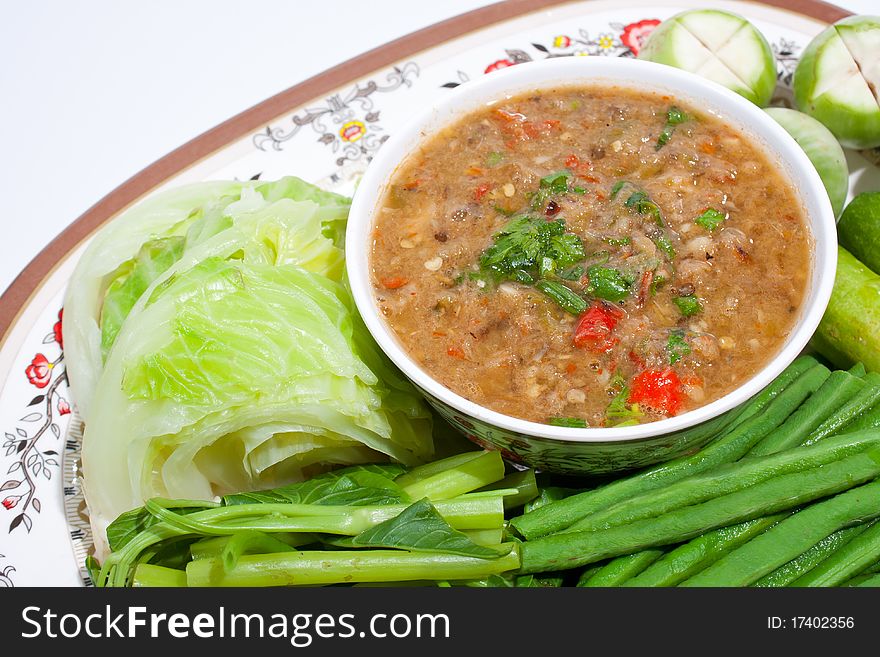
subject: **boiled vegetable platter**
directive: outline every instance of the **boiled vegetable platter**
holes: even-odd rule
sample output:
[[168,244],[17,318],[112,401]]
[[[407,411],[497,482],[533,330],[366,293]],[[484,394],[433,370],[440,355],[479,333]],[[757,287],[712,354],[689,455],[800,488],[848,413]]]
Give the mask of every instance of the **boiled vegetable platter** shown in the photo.
[[[179,159],[179,172],[172,179],[145,178],[138,189],[124,190],[132,201],[142,191],[206,179],[247,179],[257,175],[270,180],[292,173],[335,191],[349,194],[370,156],[413,108],[460,84],[494,69],[554,55],[633,56],[657,21],[688,7],[686,2],[662,10],[607,2],[571,3],[550,11],[514,18],[472,34],[466,41],[452,41],[416,55],[400,49],[389,51],[388,68],[377,71],[358,70],[363,79],[329,79],[322,98],[290,96],[286,105],[274,107],[278,118],[266,123],[264,118],[237,124],[240,137],[188,169],[189,162]],[[90,583],[82,566],[91,544],[86,509],[79,493],[77,462],[80,433],[64,377],[63,338],[59,313],[63,291],[80,251],[75,242],[90,229],[84,223],[62,239],[66,246],[25,273],[30,289],[13,288],[3,301],[9,323],[0,354],[0,367],[8,374],[0,405],[5,429],[3,466],[9,472],[3,484],[0,530],[0,580],[6,585]],[[791,105],[791,78],[798,55],[824,25],[814,18],[756,4],[722,3],[717,5],[745,13],[765,37],[776,60],[780,81],[775,102]],[[846,150],[850,171],[850,197],[863,189],[880,189],[880,175],[871,162],[877,155]],[[87,219],[95,226],[119,208],[110,204]],[[474,25],[462,23],[462,34]],[[192,161],[205,153],[189,153]],[[598,581],[610,581],[608,571]]]

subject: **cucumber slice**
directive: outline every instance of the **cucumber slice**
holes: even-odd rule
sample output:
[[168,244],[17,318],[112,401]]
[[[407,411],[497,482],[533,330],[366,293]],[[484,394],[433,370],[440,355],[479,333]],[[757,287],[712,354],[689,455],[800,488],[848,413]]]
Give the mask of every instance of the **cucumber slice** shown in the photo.
[[799,111],[776,107],[764,110],[776,121],[795,139],[810,159],[820,176],[828,194],[836,217],[841,214],[848,192],[849,174],[844,152],[834,135],[819,121]]
[[807,46],[795,71],[793,84],[796,104],[800,110],[812,116],[824,124],[844,146],[855,148],[872,148],[880,145],[880,30],[880,16],[851,16],[836,23],[822,32]]
[[639,52],[638,58],[670,65],[703,76],[727,87],[761,107],[769,102],[776,85],[776,65],[770,46],[761,33],[743,17],[728,11],[708,9],[681,12],[663,22],[652,32]]

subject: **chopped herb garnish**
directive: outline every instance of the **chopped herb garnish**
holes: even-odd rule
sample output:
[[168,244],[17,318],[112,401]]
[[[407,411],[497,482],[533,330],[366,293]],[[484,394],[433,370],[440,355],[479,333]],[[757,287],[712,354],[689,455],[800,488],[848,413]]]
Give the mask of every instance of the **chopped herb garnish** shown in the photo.
[[579,265],[571,268],[557,273],[558,278],[565,280],[571,281],[575,281],[580,279],[586,271],[583,266]]
[[[671,261],[675,259],[675,251],[669,236],[665,230],[665,223],[659,206],[649,198],[645,192],[637,189],[628,196],[624,202],[625,206],[641,215],[646,215],[652,218],[657,227],[664,230],[655,231],[651,238],[667,258]],[[618,181],[612,188],[612,199],[626,185],[634,187],[631,183],[624,181]]]
[[493,208],[498,213],[508,217],[512,216],[516,212],[513,210],[507,210],[497,205],[493,206]]
[[569,191],[569,180],[572,175],[569,171],[562,170],[548,175],[540,179],[539,190],[531,195],[531,207],[536,210],[542,208],[549,197],[555,194],[563,194]]
[[674,364],[684,357],[691,353],[691,349],[684,336],[684,331],[678,330],[674,330],[669,335],[667,342],[666,349],[669,355],[669,360],[670,364]]
[[593,253],[589,255],[587,259],[590,265],[601,265],[607,263],[610,259],[611,255],[609,251],[605,250],[601,250]]
[[539,266],[539,274],[541,278],[547,278],[551,277],[555,274],[557,267],[557,263],[553,258],[544,256],[541,259]]
[[578,186],[576,186],[571,189],[572,192],[577,194],[582,195],[586,194],[586,189],[582,187]]
[[564,223],[560,220],[550,221],[523,216],[513,220],[494,236],[494,243],[480,255],[480,266],[482,270],[490,272],[499,279],[510,278],[514,270],[523,270],[530,273],[536,273],[544,257],[554,258],[558,267],[568,267],[582,260],[585,256],[581,239],[574,233],[566,232]]
[[628,297],[631,284],[617,269],[595,265],[588,269],[589,285],[587,289],[589,293],[598,298],[614,302],[622,301]]
[[501,163],[505,158],[504,153],[500,152],[492,152],[488,154],[486,162],[488,167],[494,167]]
[[611,419],[624,420],[621,422],[612,426],[626,426],[634,423],[638,423],[638,418],[643,416],[638,404],[630,404],[626,401],[629,395],[629,387],[623,386],[608,405],[605,415],[607,419]]
[[640,278],[640,274],[630,269],[625,268],[621,272],[621,276],[626,283],[631,286]]
[[671,106],[667,113],[667,122],[673,125],[678,125],[688,120],[687,114],[680,109],[674,106]]
[[657,225],[662,227],[665,226],[660,210],[659,206],[651,200],[645,192],[641,191],[636,191],[631,194],[625,202],[625,206],[636,211],[642,215],[648,215],[652,217]]
[[639,208],[639,204],[650,200],[647,194],[643,191],[636,191],[629,196],[625,202],[625,206],[631,208]]
[[692,295],[674,297],[673,301],[683,316],[688,317],[692,316],[698,313],[702,310],[700,302],[695,295],[691,294]]
[[688,120],[688,115],[675,106],[671,106],[667,112],[665,125],[660,135],[654,149],[659,150],[669,142],[676,126]]
[[622,246],[627,245],[631,243],[631,238],[627,237],[616,238],[608,237],[603,239],[606,243],[612,246]]
[[555,235],[550,239],[550,250],[549,255],[554,258],[559,266],[566,267],[574,264],[584,259],[585,255],[583,248],[583,244],[577,234],[570,232],[566,232],[561,234]]
[[587,309],[588,305],[585,299],[566,286],[556,281],[540,280],[535,285],[536,288],[554,301],[564,310],[574,315],[580,315]]
[[526,285],[534,284],[537,289],[552,299],[568,312],[579,315],[586,309],[587,303],[582,297],[561,283],[547,279],[555,277],[557,272],[573,266],[585,259],[582,242],[576,233],[566,232],[563,220],[549,221],[523,216],[513,220],[494,236],[494,243],[481,254],[479,263],[482,275],[489,275],[496,280],[513,280]]
[[655,275],[650,285],[650,295],[655,296],[661,287],[663,287],[667,282],[666,276],[661,275]]
[[587,428],[588,426],[587,422],[581,418],[571,417],[550,417],[547,423],[553,426],[576,428]]
[[542,178],[540,181],[540,189],[548,189],[554,193],[564,193],[568,191],[568,181],[572,174],[567,171],[558,171]]
[[713,208],[709,208],[695,219],[695,223],[700,226],[711,232],[717,229],[720,224],[726,219],[725,215],[719,211]]
[[652,238],[656,245],[671,262],[675,257],[675,250],[668,235],[665,231],[661,231]]

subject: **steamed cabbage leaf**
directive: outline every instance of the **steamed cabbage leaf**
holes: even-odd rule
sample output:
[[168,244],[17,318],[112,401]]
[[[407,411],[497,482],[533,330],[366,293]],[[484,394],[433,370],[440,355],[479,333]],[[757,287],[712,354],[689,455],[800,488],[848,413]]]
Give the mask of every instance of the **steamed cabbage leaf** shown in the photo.
[[[98,534],[113,518],[155,496],[207,500],[219,495],[271,488],[300,480],[331,465],[367,463],[385,457],[411,466],[432,456],[431,421],[423,400],[376,346],[359,317],[344,280],[343,236],[349,201],[290,177],[273,183],[205,184],[190,191],[169,191],[173,212],[156,199],[130,211],[153,227],[146,232],[126,213],[100,232],[79,263],[66,299],[65,336],[76,334],[67,363],[76,401],[85,421],[83,453],[84,490]],[[107,263],[92,262],[111,251],[108,233],[126,246]],[[138,233],[141,243],[130,238],[130,230]]]
[[181,257],[186,239],[180,235],[152,240],[143,245],[135,259],[124,264],[107,290],[101,312],[101,338],[102,356],[105,358],[117,336],[122,324],[136,302],[153,281]]

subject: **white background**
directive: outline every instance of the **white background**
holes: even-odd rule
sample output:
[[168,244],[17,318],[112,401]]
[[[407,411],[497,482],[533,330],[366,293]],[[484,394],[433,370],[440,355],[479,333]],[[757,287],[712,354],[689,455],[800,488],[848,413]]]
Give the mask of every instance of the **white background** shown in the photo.
[[[168,152],[215,125],[282,90],[358,54],[433,23],[491,3],[484,0],[167,0],[33,0],[4,3],[0,18],[0,195],[0,290],[4,290],[35,255],[68,224],[121,183]],[[856,13],[878,13],[877,0],[837,0],[840,5]]]

